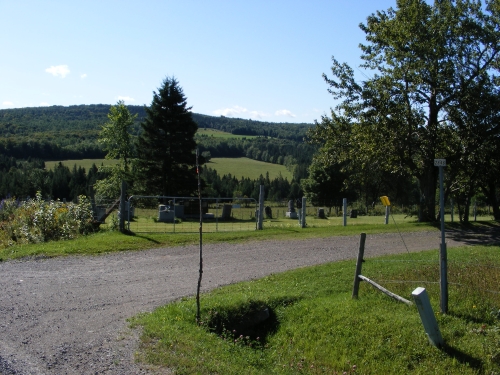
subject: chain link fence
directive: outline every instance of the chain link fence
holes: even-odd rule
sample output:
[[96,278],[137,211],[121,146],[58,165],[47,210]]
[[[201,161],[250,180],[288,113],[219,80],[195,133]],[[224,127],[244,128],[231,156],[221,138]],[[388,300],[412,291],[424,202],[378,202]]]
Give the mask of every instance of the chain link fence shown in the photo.
[[[128,200],[124,214],[127,230],[136,233],[190,233],[199,232],[200,218],[200,202],[198,198],[190,197],[148,196],[131,196]],[[236,231],[256,230],[258,205],[256,200],[251,198],[201,198],[201,212],[203,219],[203,224],[202,228],[204,233]]]

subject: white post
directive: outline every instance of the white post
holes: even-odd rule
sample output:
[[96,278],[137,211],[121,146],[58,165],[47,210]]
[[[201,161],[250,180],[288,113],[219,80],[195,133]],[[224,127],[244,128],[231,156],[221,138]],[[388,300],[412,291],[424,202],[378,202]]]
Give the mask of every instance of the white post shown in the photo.
[[411,293],[414,299],[421,318],[421,320],[430,343],[436,347],[440,347],[444,345],[444,342],[441,334],[436,320],[425,288],[418,287]]
[[347,226],[347,198],[343,198],[343,226]]

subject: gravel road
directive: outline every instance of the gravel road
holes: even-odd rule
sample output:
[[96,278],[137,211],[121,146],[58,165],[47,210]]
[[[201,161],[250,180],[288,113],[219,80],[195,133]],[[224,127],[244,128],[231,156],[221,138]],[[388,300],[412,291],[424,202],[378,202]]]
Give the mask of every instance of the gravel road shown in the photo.
[[[138,313],[151,311],[155,308],[184,296],[195,294],[198,275],[199,245],[116,253],[98,256],[73,256],[50,259],[29,259],[0,263],[0,374],[149,374],[148,369],[134,362],[133,355],[137,347],[137,334],[127,327],[126,319]],[[204,245],[204,271],[202,285],[204,291],[223,285],[309,265],[356,258],[359,245],[359,236],[294,241],[272,241],[237,244],[216,244]],[[398,233],[367,235],[365,257],[407,251]],[[440,236],[438,232],[404,233],[405,242],[410,252],[439,248]],[[489,237],[447,235],[448,248],[470,243],[498,241],[498,236]]]

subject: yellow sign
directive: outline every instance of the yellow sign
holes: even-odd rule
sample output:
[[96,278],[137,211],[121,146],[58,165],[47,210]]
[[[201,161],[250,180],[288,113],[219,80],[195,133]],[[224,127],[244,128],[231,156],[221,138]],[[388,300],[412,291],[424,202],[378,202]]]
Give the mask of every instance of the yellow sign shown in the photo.
[[386,206],[390,206],[390,202],[388,197],[386,196],[381,196],[380,199],[383,205]]

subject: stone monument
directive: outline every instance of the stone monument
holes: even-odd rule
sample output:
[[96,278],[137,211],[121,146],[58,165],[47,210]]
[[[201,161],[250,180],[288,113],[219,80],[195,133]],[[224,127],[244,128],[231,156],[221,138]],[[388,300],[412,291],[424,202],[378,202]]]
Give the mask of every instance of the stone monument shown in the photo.
[[286,213],[286,217],[288,218],[297,219],[298,217],[297,213],[294,207],[294,201],[292,200],[291,199],[288,203],[288,210]]

